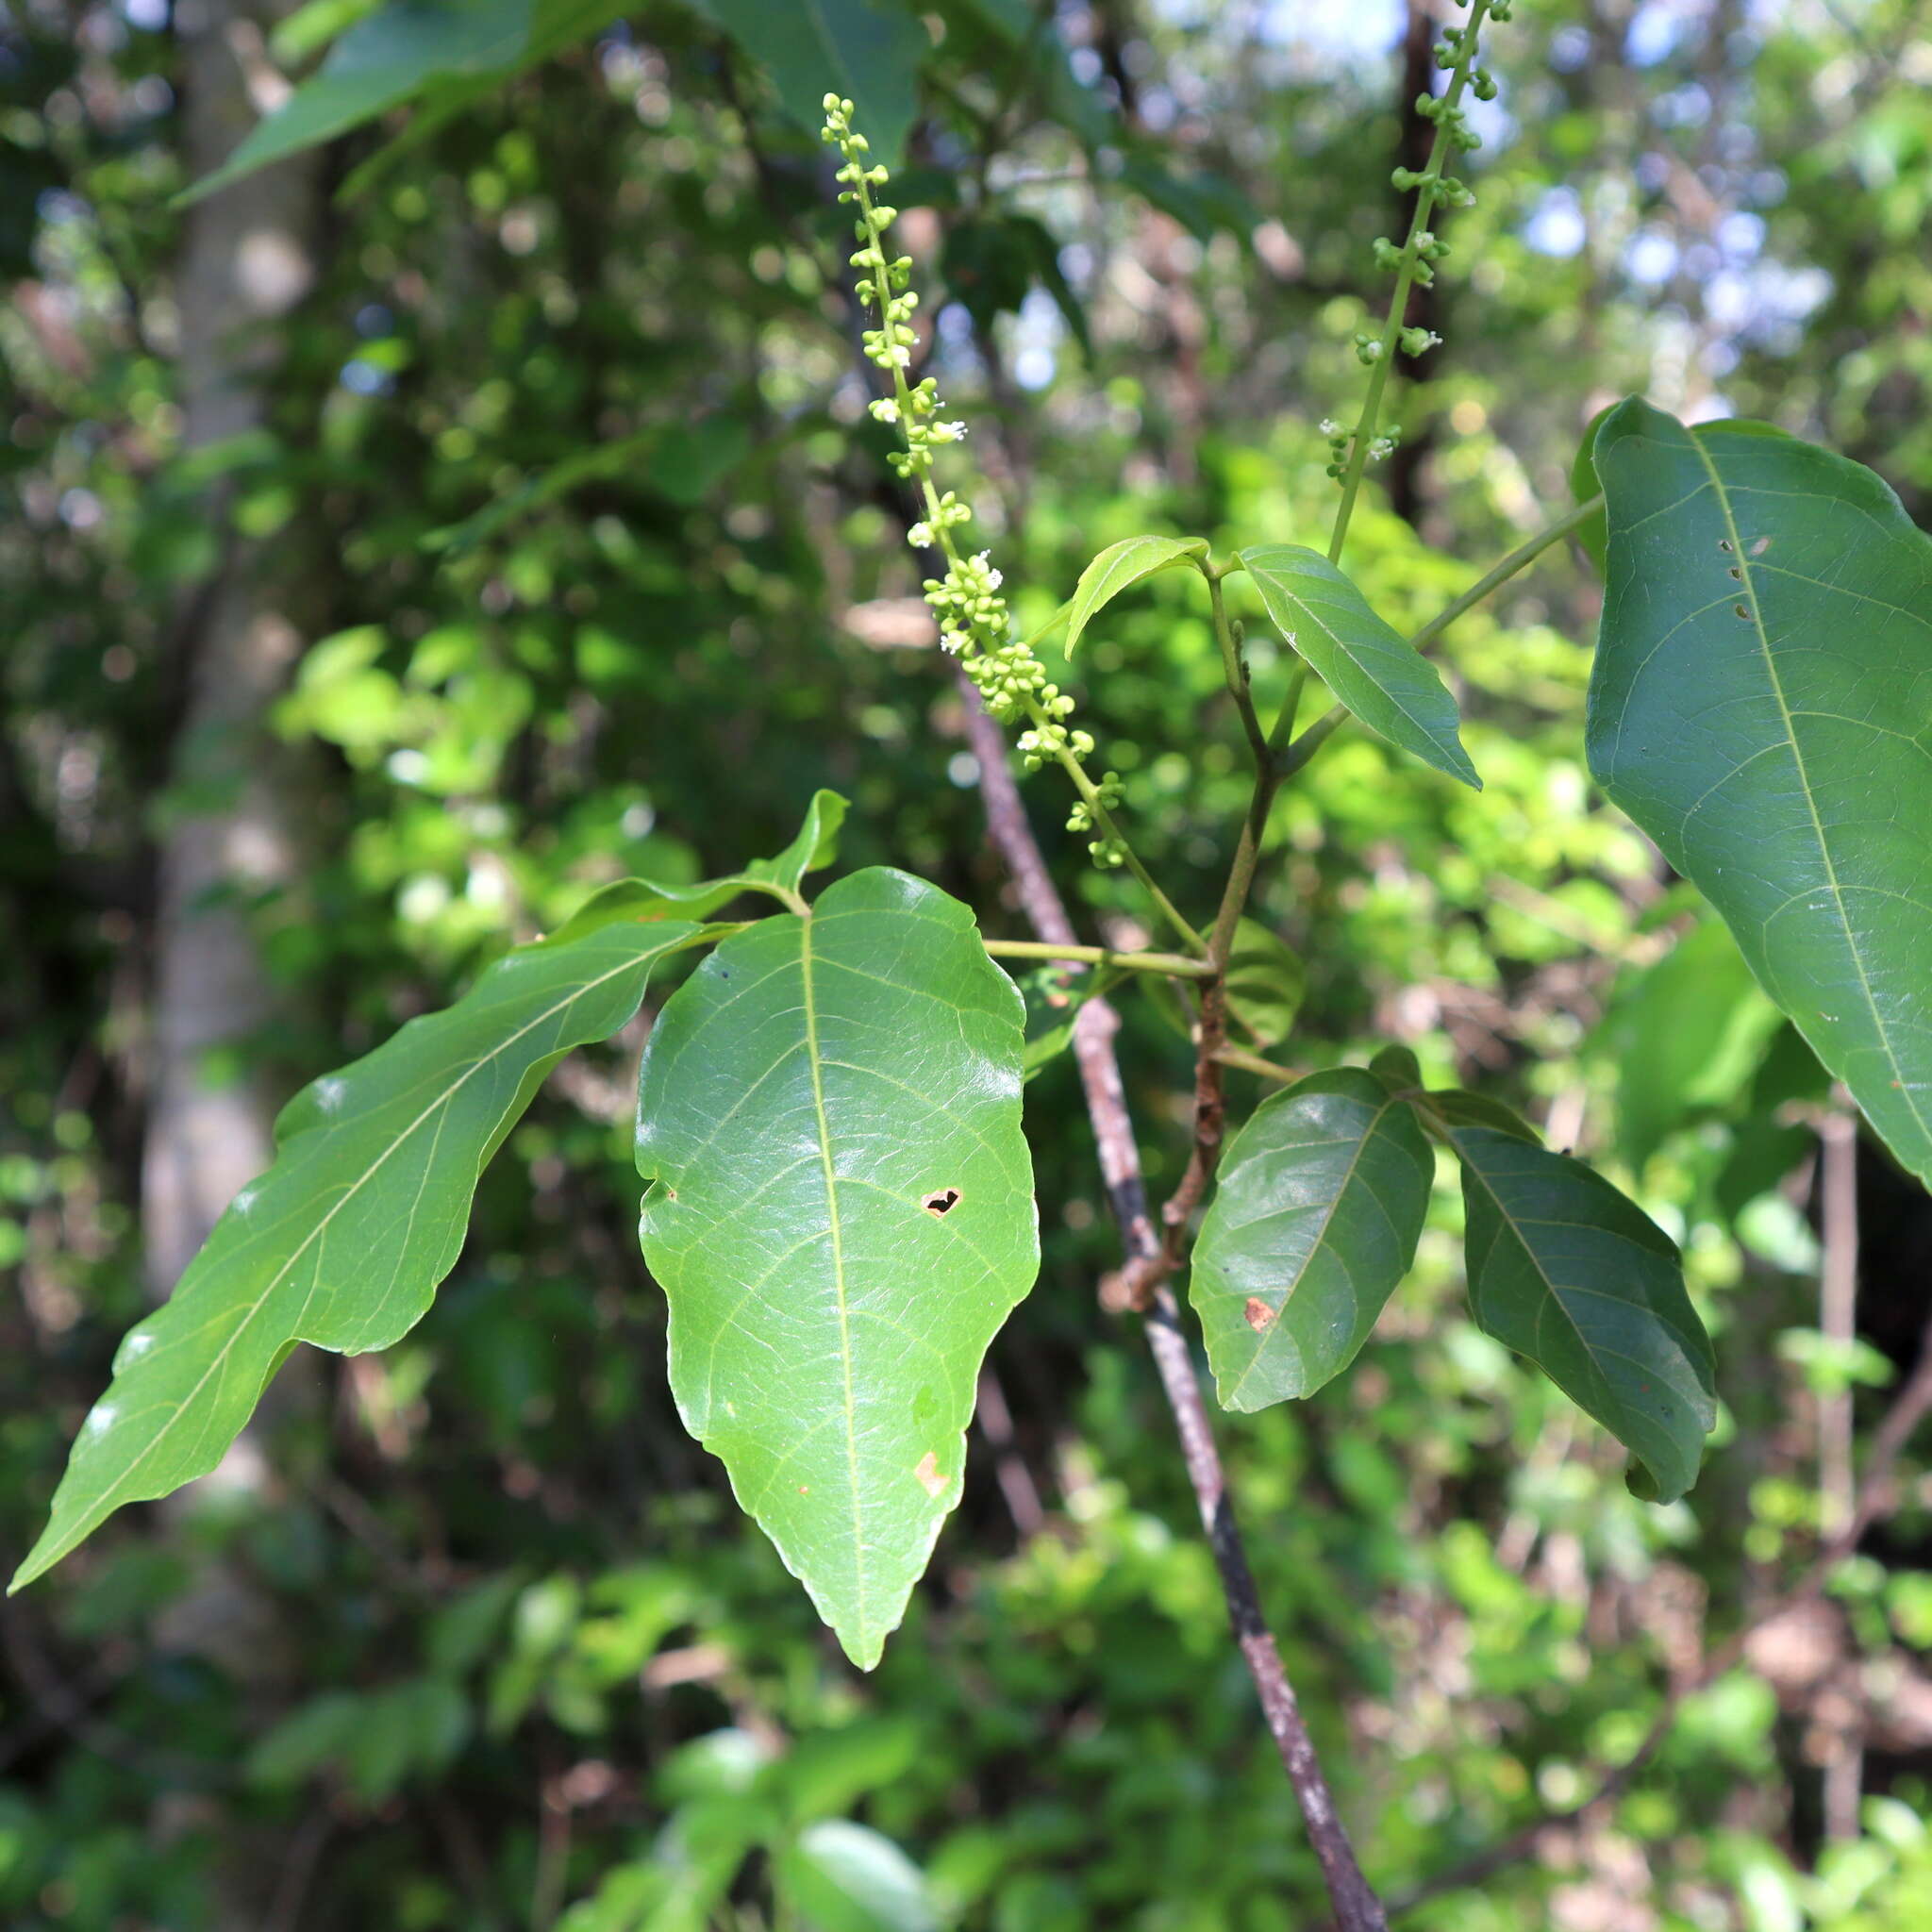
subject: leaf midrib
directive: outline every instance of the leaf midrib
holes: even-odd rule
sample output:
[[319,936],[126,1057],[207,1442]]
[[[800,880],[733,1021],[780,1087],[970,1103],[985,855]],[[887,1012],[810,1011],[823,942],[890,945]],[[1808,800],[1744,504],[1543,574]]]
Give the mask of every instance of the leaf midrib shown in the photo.
[[834,1291],[840,1340],[843,1420],[846,1443],[854,1555],[854,1609],[862,1646],[868,1635],[861,1492],[856,1428],[856,1394],[841,1209],[824,1094],[818,1028],[812,936],[813,914],[808,910],[799,919],[801,982],[807,1050],[823,1175],[826,1194]]
[[1900,1092],[1925,1140],[1932,1142],[1932,1129],[1907,1079],[1875,999],[1859,945],[1845,908],[1843,894],[1790,706],[1768,638],[1755,580],[1755,565],[1746,553],[1723,477],[1694,430],[1686,430],[1687,438],[1709,480],[1724,520],[1749,608],[1750,620],[1779,711],[1841,929],[1872,1022],[1892,1073],[1894,1089]]
[[[335,1218],[434,1111],[446,1106],[470,1078],[498,1058],[526,1034],[601,986],[656,955],[647,953],[629,959],[577,987],[473,1063],[404,1127],[329,1208],[258,1295],[191,1389],[174,1404],[174,1413],[115,1481],[96,1496],[82,1519],[89,1524],[61,1541],[31,1574],[42,1574],[80,1541],[119,1505],[118,1500],[187,1414],[209,1379],[215,1374],[303,1256],[324,1237]],[[25,1578],[19,1577],[8,1589],[17,1589]]]

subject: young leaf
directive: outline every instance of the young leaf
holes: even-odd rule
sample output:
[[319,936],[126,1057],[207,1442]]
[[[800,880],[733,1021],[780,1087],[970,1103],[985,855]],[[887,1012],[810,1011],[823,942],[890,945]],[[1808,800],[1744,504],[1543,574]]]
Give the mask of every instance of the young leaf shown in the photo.
[[1890,489],[1861,465],[1759,425],[1720,422],[1690,428],[1633,399],[1607,418],[1592,447],[1610,518],[1606,601],[1589,702],[1589,764],[1605,790],[1723,914],[1753,972],[1907,1166],[1932,1183],[1932,540],[1912,526]]
[[1023,1079],[1028,1082],[1071,1046],[1080,1012],[1091,999],[1106,997],[1126,980],[1139,976],[1125,970],[1102,967],[1096,971],[1070,975],[1065,966],[1051,966],[1023,976],[1018,982],[1026,1009],[1026,1036],[1023,1058]]
[[1209,549],[1206,539],[1184,540],[1156,535],[1144,535],[1117,541],[1094,557],[1082,573],[1072,601],[1065,649],[1070,658],[1089,622],[1110,601],[1139,582],[1165,571],[1201,562]]
[[1263,1102],[1230,1143],[1221,1165],[1218,1188],[1194,1247],[1190,1293],[1202,1324],[1220,1400],[1229,1409],[1251,1410],[1315,1391],[1348,1364],[1365,1341],[1388,1298],[1412,1263],[1430,1192],[1435,1162],[1411,1109],[1368,1071],[1343,1067],[1311,1075]]
[[1226,1003],[1230,1011],[1263,1048],[1280,1043],[1291,1034],[1307,989],[1307,969],[1301,958],[1278,936],[1257,921],[1244,917],[1238,921],[1225,977]]
[[823,789],[814,793],[800,829],[789,845],[774,859],[752,859],[745,868],[746,875],[756,880],[771,882],[787,891],[796,891],[804,876],[831,864],[837,856],[839,836],[848,810],[847,801],[837,792]]
[[641,1074],[636,1158],[649,1179],[641,1225],[645,1257],[670,1300],[672,1388],[688,1429],[724,1462],[741,1503],[763,1526],[856,1663],[873,1666],[960,1493],[964,1441],[982,1355],[1008,1313],[1032,1284],[1039,1259],[1030,1162],[1019,1118],[1024,1008],[1014,985],[988,958],[967,908],[899,872],[872,868],[833,884],[808,917],[777,915],[724,942],[667,1004],[650,1036]]
[[45,1529],[12,1581],[15,1591],[52,1566],[125,1503],[159,1497],[216,1467],[282,1360],[299,1341],[346,1354],[387,1348],[416,1324],[459,1255],[478,1174],[551,1069],[572,1047],[615,1033],[637,1009],[654,963],[695,936],[690,923],[617,926],[518,950],[493,964],[451,1009],[412,1021],[373,1054],[303,1090],[278,1117],[276,1162],[235,1199],[165,1305],[127,1333],[115,1357],[113,1381],[76,1438]]
[[1482,784],[1460,742],[1457,704],[1434,669],[1374,610],[1356,585],[1322,554],[1301,545],[1272,545],[1242,551],[1238,558],[1254,581],[1272,621],[1338,699],[1366,725],[1391,743],[1476,790]]
[[407,101],[437,78],[503,74],[517,66],[532,32],[533,0],[393,0],[351,26],[333,43],[318,73],[251,130],[222,166],[191,187],[180,199],[194,201],[246,175],[340,135]]
[[742,872],[690,885],[670,885],[636,877],[616,881],[594,892],[552,937],[562,941],[617,922],[648,922],[673,915],[699,922],[745,892],[756,891],[779,898],[795,891],[805,874],[831,863],[837,855],[838,836],[848,808],[847,801],[836,792],[822,789],[814,794],[800,830],[785,850],[774,858],[750,860]]
[[1446,1134],[1462,1164],[1469,1294],[1478,1326],[1539,1365],[1574,1401],[1620,1438],[1649,1469],[1658,1500],[1673,1500],[1688,1490],[1697,1475],[1704,1439],[1715,1423],[1714,1363],[1710,1343],[1685,1291],[1676,1247],[1640,1209],[1585,1164],[1489,1125],[1450,1124]]

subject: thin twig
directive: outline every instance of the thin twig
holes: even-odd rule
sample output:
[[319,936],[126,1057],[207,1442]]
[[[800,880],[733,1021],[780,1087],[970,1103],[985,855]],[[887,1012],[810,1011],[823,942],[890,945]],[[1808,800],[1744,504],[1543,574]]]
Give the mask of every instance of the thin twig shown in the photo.
[[[1235,1637],[1257,1689],[1266,1722],[1302,1810],[1341,1932],[1387,1932],[1385,1911],[1360,1871],[1265,1616],[1233,1510],[1192,1354],[1172,1291],[1157,1284],[1144,1315],[1145,1332],[1180,1437],[1184,1458],[1223,1587]],[[1161,1247],[1149,1215],[1136,1141],[1112,1041],[1119,1021],[1103,998],[1085,1005],[1074,1028],[1074,1050],[1106,1183],[1130,1265],[1158,1257]],[[1073,943],[1073,924],[1046,869],[1011,777],[1001,735],[962,677],[970,742],[975,755],[991,835],[1013,875],[1029,920],[1043,941]]]
[[1055,942],[989,940],[984,941],[987,952],[995,957],[1074,961],[1180,977],[1207,978],[1213,970],[1204,962],[1174,954],[1135,951],[1118,952],[1103,947]]
[[[1525,541],[1418,630],[1407,640],[1410,647],[1420,652],[1435,641],[1450,625],[1602,509],[1605,500],[1599,492]],[[1352,714],[1338,703],[1293,741],[1276,762],[1276,779],[1284,781],[1305,766],[1327,739]]]

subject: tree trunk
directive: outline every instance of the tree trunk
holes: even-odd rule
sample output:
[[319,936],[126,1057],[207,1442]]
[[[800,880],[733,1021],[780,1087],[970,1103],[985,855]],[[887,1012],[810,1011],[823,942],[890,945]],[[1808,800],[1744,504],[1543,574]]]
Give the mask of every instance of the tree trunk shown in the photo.
[[[258,1079],[224,1065],[225,1050],[258,1035],[273,1014],[273,996],[249,924],[246,902],[293,873],[283,761],[266,735],[265,713],[298,651],[299,638],[259,555],[231,544],[215,583],[205,588],[181,638],[183,713],[171,758],[171,791],[179,808],[163,835],[158,868],[150,1104],[143,1152],[142,1226],[148,1284],[158,1297],[168,1293],[234,1194],[270,1162],[273,1100]],[[321,184],[316,156],[310,154],[247,178],[188,209],[175,291],[180,331],[180,394],[186,446],[202,448],[263,425],[277,348],[272,325],[308,289]],[[183,0],[178,8],[187,170],[195,179],[219,163],[257,118],[243,62],[258,56],[266,10],[246,0]]]

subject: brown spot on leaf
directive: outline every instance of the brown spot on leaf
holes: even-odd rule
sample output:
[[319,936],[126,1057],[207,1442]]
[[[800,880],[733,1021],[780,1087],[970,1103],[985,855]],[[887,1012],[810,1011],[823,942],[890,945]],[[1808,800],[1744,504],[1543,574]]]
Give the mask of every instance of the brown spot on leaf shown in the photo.
[[1243,1312],[1248,1325],[1257,1334],[1265,1333],[1276,1319],[1276,1311],[1260,1298],[1252,1296],[1246,1300]]
[[947,1188],[930,1192],[921,1203],[924,1209],[936,1217],[942,1217],[954,1208],[961,1197],[958,1189]]
[[928,1450],[915,1468],[914,1475],[931,1498],[938,1498],[946,1489],[946,1479],[939,1471],[936,1454]]

